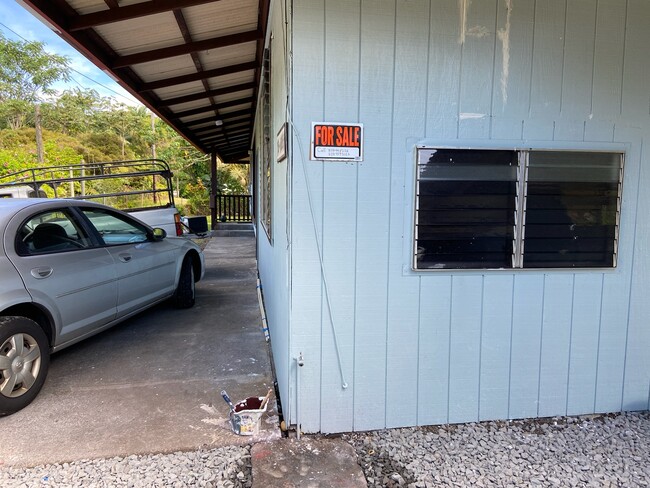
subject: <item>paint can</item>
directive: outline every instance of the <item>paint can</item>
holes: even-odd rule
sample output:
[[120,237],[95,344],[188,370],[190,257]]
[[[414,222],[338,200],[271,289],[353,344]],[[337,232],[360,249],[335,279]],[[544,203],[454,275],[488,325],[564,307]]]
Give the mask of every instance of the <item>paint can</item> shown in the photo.
[[233,432],[238,435],[245,435],[249,436],[258,434],[259,430],[261,416],[266,410],[268,402],[266,397],[249,397],[244,400],[234,405],[230,412],[230,421]]

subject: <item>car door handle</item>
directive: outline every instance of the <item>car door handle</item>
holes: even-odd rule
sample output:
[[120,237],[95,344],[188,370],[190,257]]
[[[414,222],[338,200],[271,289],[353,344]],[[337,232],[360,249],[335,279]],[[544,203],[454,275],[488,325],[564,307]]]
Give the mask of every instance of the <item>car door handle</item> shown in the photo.
[[42,267],[33,268],[30,273],[34,278],[39,279],[43,279],[48,277],[52,275],[54,269],[48,266],[44,266]]
[[127,253],[122,253],[118,255],[119,260],[125,263],[131,261],[132,257],[133,256]]

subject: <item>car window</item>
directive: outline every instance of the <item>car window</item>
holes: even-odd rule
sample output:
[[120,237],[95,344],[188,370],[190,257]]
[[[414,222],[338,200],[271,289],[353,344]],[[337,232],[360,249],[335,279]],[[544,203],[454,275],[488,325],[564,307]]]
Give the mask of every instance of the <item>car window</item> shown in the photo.
[[43,212],[33,216],[20,227],[16,239],[16,252],[21,255],[31,255],[58,252],[65,252],[87,248],[92,246],[92,241],[82,228],[65,209]]
[[82,208],[80,209],[90,221],[100,235],[105,244],[110,246],[131,243],[144,242],[148,240],[148,233],[147,228],[136,222],[124,216],[100,209],[88,208]]

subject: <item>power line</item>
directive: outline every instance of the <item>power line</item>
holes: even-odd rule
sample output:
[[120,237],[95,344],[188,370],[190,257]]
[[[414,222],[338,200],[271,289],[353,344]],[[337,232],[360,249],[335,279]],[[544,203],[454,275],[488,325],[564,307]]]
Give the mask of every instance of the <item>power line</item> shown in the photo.
[[[100,86],[105,89],[113,93],[117,96],[122,98],[130,102],[134,102],[134,99],[127,97],[122,94],[98,81],[75,69],[68,65],[68,69],[73,72]],[[5,23],[0,22],[0,26],[26,42],[31,42],[9,27]],[[81,83],[74,78],[70,77],[71,80],[81,88],[85,88]],[[136,102],[141,103],[136,100]],[[42,44],[46,45],[45,43]]]

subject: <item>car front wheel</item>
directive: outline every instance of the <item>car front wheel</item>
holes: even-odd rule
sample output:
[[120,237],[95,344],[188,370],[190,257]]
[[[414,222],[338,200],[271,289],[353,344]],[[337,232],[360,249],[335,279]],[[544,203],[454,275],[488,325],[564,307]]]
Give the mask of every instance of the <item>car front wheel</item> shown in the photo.
[[25,407],[36,397],[44,383],[49,365],[49,347],[47,337],[39,325],[32,320],[24,317],[8,316],[0,318],[0,416],[9,415]]
[[182,264],[180,276],[178,284],[173,298],[174,304],[177,308],[189,308],[193,306],[195,302],[195,289],[194,270],[192,260],[189,256],[186,256]]

